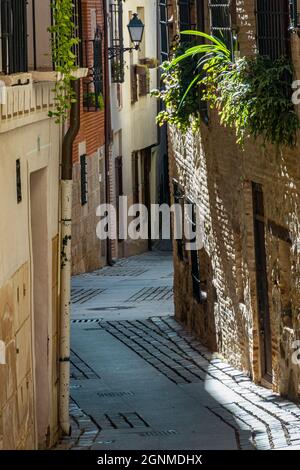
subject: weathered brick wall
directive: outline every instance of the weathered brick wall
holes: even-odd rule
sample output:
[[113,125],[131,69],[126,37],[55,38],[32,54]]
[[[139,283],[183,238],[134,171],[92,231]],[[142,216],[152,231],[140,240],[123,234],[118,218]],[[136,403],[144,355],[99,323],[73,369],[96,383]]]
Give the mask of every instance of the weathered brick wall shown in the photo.
[[[208,288],[208,302],[200,305],[193,297],[190,256],[187,252],[183,261],[177,257],[175,244],[175,301],[176,317],[196,332],[206,344],[223,355],[234,365],[250,373],[256,382],[261,380],[260,350],[256,282],[256,273],[252,194],[252,182],[261,184],[263,189],[265,218],[288,230],[291,240],[291,245],[281,241],[266,228],[266,249],[268,280],[268,289],[272,343],[273,388],[294,397],[298,394],[298,380],[299,368],[291,363],[291,341],[300,337],[299,252],[299,232],[300,210],[299,206],[300,182],[299,149],[278,151],[272,146],[263,148],[260,142],[248,141],[243,152],[235,143],[234,132],[222,127],[215,112],[211,112],[209,125],[202,124],[200,130],[194,136],[190,131],[185,137],[173,129],[169,129],[171,191],[173,177],[181,184],[187,196],[198,203],[205,220],[205,238],[204,247],[199,254],[201,276],[206,279]],[[237,2],[240,31],[239,40],[242,55],[253,53],[255,49],[255,21],[253,0],[241,1]],[[293,56],[297,56],[300,40],[296,36],[292,38]],[[285,308],[291,306],[292,318],[286,318],[284,314]],[[300,74],[299,62],[295,60],[296,74]]]
[[[83,95],[86,89],[81,86],[81,121],[80,130],[76,138],[73,149],[74,172],[73,173],[74,187],[73,191],[72,260],[74,274],[95,270],[105,264],[105,242],[100,242],[96,235],[96,210],[100,203],[106,202],[104,196],[105,180],[104,159],[103,155],[105,138],[104,117],[104,111],[85,111],[83,105]],[[91,68],[93,64],[93,55],[90,41],[94,38],[93,23],[95,19],[103,34],[104,23],[103,6],[102,0],[82,0],[82,42],[83,54],[88,57],[88,64]],[[80,157],[83,153],[87,155],[88,201],[87,205],[81,206]],[[88,40],[88,46],[85,45]]]

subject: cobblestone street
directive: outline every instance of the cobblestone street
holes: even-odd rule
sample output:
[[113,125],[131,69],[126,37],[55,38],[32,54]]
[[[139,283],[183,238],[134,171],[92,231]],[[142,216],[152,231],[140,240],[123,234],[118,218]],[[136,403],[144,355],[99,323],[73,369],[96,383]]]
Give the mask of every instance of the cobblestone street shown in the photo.
[[72,357],[71,410],[73,433],[59,444],[58,449],[144,450],[177,449],[269,449],[300,448],[300,408],[295,404],[281,398],[270,390],[254,385],[249,378],[223,361],[221,357],[213,355],[173,319],[172,280],[172,259],[169,253],[148,253],[126,260],[122,260],[112,267],[107,267],[94,273],[75,277],[73,281]]

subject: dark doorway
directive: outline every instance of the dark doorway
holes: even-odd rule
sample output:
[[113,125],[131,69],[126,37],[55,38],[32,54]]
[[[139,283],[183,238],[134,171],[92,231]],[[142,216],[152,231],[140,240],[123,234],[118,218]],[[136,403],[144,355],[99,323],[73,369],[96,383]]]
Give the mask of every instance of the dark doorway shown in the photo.
[[253,191],[254,230],[255,246],[256,276],[257,294],[257,298],[259,322],[259,330],[261,357],[261,365],[262,379],[272,384],[272,350],[271,335],[270,318],[268,292],[267,267],[266,262],[265,237],[264,197],[261,185],[253,183],[252,187]]

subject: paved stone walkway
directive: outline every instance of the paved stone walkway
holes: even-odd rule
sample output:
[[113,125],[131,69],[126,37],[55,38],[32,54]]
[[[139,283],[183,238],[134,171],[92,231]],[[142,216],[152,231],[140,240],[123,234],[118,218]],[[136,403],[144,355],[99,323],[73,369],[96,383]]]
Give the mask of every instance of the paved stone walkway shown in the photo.
[[73,287],[72,354],[71,412],[73,433],[71,437],[63,440],[56,449],[138,450],[183,449],[285,449],[300,448],[300,408],[266,389],[253,384],[249,378],[203,347],[199,341],[174,320],[172,301],[172,257],[165,253],[147,254],[118,262],[114,267],[74,278]]

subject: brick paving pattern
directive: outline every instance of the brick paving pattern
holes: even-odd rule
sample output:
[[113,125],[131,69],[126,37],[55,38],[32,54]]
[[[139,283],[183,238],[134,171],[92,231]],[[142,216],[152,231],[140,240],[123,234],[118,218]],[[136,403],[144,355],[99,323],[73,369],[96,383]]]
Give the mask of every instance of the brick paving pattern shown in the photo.
[[[138,310],[130,310],[125,319],[117,320],[114,310],[98,317],[82,319],[82,307],[78,306],[73,319],[73,331],[71,397],[72,436],[62,440],[57,449],[128,449],[141,448],[148,449],[231,448],[243,450],[254,449],[263,450],[297,448],[300,444],[300,409],[298,405],[282,398],[265,388],[255,385],[248,376],[226,363],[221,357],[212,353],[170,315],[164,312],[169,310],[163,297],[154,304],[152,299],[139,300],[145,290],[151,291],[154,280],[149,277],[149,270],[157,277],[158,257],[148,257],[148,274],[141,274],[141,281],[124,281],[124,287],[117,302],[120,307],[133,297],[140,306]],[[172,279],[168,275],[170,268],[168,262],[159,274],[156,288],[169,293]],[[106,284],[97,288],[110,292],[110,299],[106,304],[107,308],[114,305],[115,298],[111,293],[116,286],[113,276],[104,277]],[[143,317],[140,313],[148,308],[148,301],[151,309],[155,306],[156,316]],[[139,268],[139,258],[135,257],[131,264],[127,259],[123,266]],[[205,434],[205,426],[211,426],[211,430]],[[141,256],[140,263],[144,265],[146,260]],[[214,442],[214,433],[219,434]],[[84,283],[87,276],[81,276]],[[98,303],[104,294],[100,293]]]

